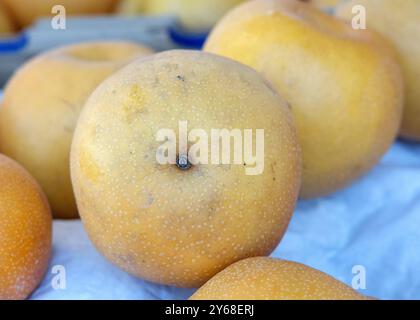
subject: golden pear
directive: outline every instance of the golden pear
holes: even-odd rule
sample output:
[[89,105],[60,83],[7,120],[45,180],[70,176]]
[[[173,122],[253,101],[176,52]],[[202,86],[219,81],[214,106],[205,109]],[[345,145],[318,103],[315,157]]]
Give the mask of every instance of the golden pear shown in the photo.
[[402,124],[400,132],[402,137],[420,142],[420,43],[418,40],[420,36],[420,1],[416,0],[406,0],[402,1],[386,0],[359,0],[355,1],[350,1],[345,3],[337,9],[337,16],[349,20],[353,17],[352,9],[354,5],[361,5],[365,7],[367,15],[366,16],[367,28],[376,30],[386,37],[397,49],[399,61],[402,67],[404,77],[406,86],[406,98]]
[[346,186],[372,168],[389,148],[397,135],[401,121],[403,101],[403,82],[400,68],[391,47],[376,33],[364,30],[353,30],[350,25],[324,13],[308,3],[292,0],[262,0],[247,2],[233,10],[223,18],[211,33],[205,46],[205,51],[232,58],[258,70],[289,103],[296,120],[299,139],[303,154],[303,181],[301,197],[310,198],[328,194]]
[[55,218],[77,218],[78,214],[70,180],[69,159],[70,147],[75,126],[80,112],[86,100],[93,90],[106,78],[119,69],[135,59],[152,53],[151,49],[129,42],[89,42],[62,47],[46,52],[32,59],[15,72],[5,87],[2,105],[0,109],[0,151],[22,164],[40,183],[48,198]]
[[[128,272],[145,279],[164,284],[185,287],[200,286],[215,274],[237,260],[252,256],[268,255],[278,244],[286,229],[294,209],[300,184],[300,154],[291,113],[283,99],[271,89],[260,75],[250,68],[229,59],[198,51],[175,51],[158,54],[132,63],[103,82],[91,95],[78,122],[72,146],[71,159],[71,174],[79,211],[86,230],[93,243],[108,259]],[[220,148],[219,138],[209,140],[215,130],[235,131],[235,147],[222,154],[232,156],[229,161],[218,162],[220,155],[213,147]],[[161,163],[158,159],[161,144],[161,130],[173,132],[164,143],[177,143],[173,156],[173,162]],[[262,162],[247,160],[245,146],[254,145],[254,150],[259,150],[256,135],[263,130],[264,151],[260,153]],[[200,133],[199,137],[188,139],[188,150],[179,149],[186,130],[192,135]],[[255,138],[247,143],[245,130],[252,133]],[[248,172],[259,164],[263,164],[259,171]],[[190,130],[181,129],[180,122],[186,124]],[[205,145],[197,152],[198,143]]]
[[52,231],[52,218],[49,206],[45,196],[38,184],[30,174],[21,166],[14,161],[0,154],[0,272],[0,300],[7,299],[24,299],[28,297],[41,281],[46,271],[51,253]]
[[204,285],[193,294],[190,300],[364,300],[368,298],[360,294],[348,286],[322,272],[302,264],[294,262],[265,257],[257,257],[247,259],[234,263],[213,277]]

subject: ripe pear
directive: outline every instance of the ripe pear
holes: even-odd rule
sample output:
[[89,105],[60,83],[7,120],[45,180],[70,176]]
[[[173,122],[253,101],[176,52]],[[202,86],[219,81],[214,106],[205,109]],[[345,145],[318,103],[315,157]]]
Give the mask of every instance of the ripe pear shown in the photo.
[[257,257],[247,259],[234,263],[213,277],[204,285],[194,293],[190,300],[364,300],[368,298],[358,293],[350,287],[322,272],[302,264],[294,262],[265,257]]
[[[295,206],[300,184],[300,153],[291,112],[283,99],[252,69],[229,59],[198,51],[175,50],[158,54],[132,63],[103,82],[89,98],[77,125],[71,151],[71,175],[81,219],[92,242],[108,259],[131,274],[154,282],[182,287],[198,287],[221,270],[235,261],[252,256],[268,255],[278,244],[286,229]],[[189,139],[187,152],[178,149],[181,144],[180,122],[187,122],[191,134],[195,131],[210,136],[213,130],[251,130],[254,137],[261,128],[264,132],[263,170],[251,175],[246,172],[257,164],[244,159],[238,162],[216,163],[212,157],[219,157],[216,150],[219,141],[210,144],[209,139],[202,136],[199,141],[209,143],[197,152],[193,152],[195,144]],[[177,161],[164,164],[158,161],[160,147],[159,134],[162,130],[174,130],[174,136],[165,142],[177,142]],[[242,154],[241,147],[234,148],[228,153]],[[197,157],[202,155],[203,161],[197,162]],[[255,138],[251,144],[257,149]]]
[[306,2],[291,0],[262,0],[247,2],[228,13],[212,31],[205,45],[205,51],[228,57],[253,67],[271,82],[273,86],[289,103],[296,120],[299,139],[303,154],[303,183],[301,193],[301,198],[311,198],[329,194],[348,185],[368,171],[377,163],[393,142],[398,132],[402,116],[403,96],[403,83],[401,71],[392,48],[384,39],[374,32],[363,30],[353,30],[350,25],[326,14]]
[[135,59],[152,53],[151,49],[129,42],[89,42],[62,47],[46,52],[34,58],[21,67],[11,78],[5,87],[2,105],[0,109],[0,151],[23,165],[38,181],[47,195],[55,218],[77,218],[78,214],[70,180],[69,159],[70,147],[75,126],[80,112],[86,100],[92,91],[108,76]]
[[0,263],[0,300],[7,299],[24,299],[28,297],[41,281],[46,271],[51,253],[52,219],[49,205],[43,192],[38,184],[30,174],[20,165],[11,159],[0,154]]
[[420,1],[416,0],[406,0],[397,2],[392,0],[359,0],[355,1],[349,1],[338,7],[336,15],[341,18],[351,20],[353,16],[352,9],[354,5],[361,5],[365,7],[367,28],[376,30],[386,37],[395,47],[398,52],[398,59],[402,67],[404,77],[406,86],[406,95],[404,113],[400,132],[402,137],[412,140],[420,142],[420,42],[418,41],[420,34]]

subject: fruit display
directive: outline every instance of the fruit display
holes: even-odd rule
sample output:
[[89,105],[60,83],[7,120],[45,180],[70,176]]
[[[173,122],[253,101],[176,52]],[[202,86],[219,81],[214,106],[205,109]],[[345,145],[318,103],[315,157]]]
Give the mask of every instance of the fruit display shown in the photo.
[[366,9],[367,15],[366,20],[368,29],[373,29],[378,31],[390,41],[395,47],[398,53],[399,62],[402,68],[406,87],[405,105],[401,129],[401,136],[408,139],[416,141],[420,141],[420,42],[413,40],[419,37],[420,31],[420,1],[414,0],[406,0],[399,3],[397,9],[395,1],[391,0],[360,0],[356,1],[349,1],[338,7],[336,15],[349,21],[354,16],[352,9],[354,5],[362,5]]
[[179,17],[181,23],[184,28],[196,32],[206,32],[211,29],[222,16],[228,11],[240,3],[244,2],[244,0],[148,0],[145,7],[145,13],[150,14],[174,14]]
[[231,265],[216,275],[194,293],[190,300],[365,300],[367,298],[358,293],[350,287],[333,278],[322,272],[299,263],[265,257],[255,257],[242,260]]
[[0,263],[0,300],[7,299],[26,299],[38,285],[46,272],[51,252],[52,218],[48,203],[40,187],[24,168],[12,160],[0,154]]
[[120,6],[119,11],[120,13],[128,15],[140,14],[153,15],[174,15],[179,18],[179,20],[183,28],[187,31],[197,33],[208,32],[225,13],[237,5],[245,1],[246,0],[123,0]]
[[[251,256],[269,254],[277,246],[285,231],[294,208],[300,184],[300,150],[296,140],[294,123],[286,103],[254,70],[228,59],[201,52],[180,50],[166,52],[134,62],[109,78],[98,87],[89,98],[77,126],[72,146],[71,159],[72,180],[81,217],[90,239],[106,257],[125,270],[140,277],[159,283],[185,287],[199,286],[232,262]],[[156,153],[162,142],[155,141],[159,130],[167,128],[177,132],[184,122],[191,131],[199,128],[210,137],[212,130],[243,128],[264,130],[264,145],[272,147],[265,149],[263,172],[247,173],[248,169],[257,169],[258,165],[245,157],[237,164],[216,164],[205,160],[206,145],[198,151],[190,137],[187,151],[177,151],[176,159],[188,155],[189,167],[178,162],[156,163]],[[176,134],[176,144],[181,145],[183,138]],[[211,145],[211,157],[218,156]],[[212,145],[220,142],[212,138]]]
[[[147,305],[140,303],[141,312],[158,311],[156,318],[256,318],[281,312],[278,300],[360,300],[361,305],[377,299],[420,299],[420,278],[416,274],[420,265],[420,213],[420,0],[0,0],[0,300],[170,300]],[[276,300],[267,304],[250,300]]]
[[303,177],[301,197],[312,198],[329,194],[346,186],[375,166],[394,141],[400,126],[404,96],[401,71],[391,47],[376,33],[365,30],[353,30],[351,26],[323,13],[310,4],[293,0],[258,0],[246,2],[225,16],[212,32],[205,46],[205,51],[228,57],[253,67],[269,80],[290,105],[296,120],[303,159]]
[[128,42],[118,42],[95,42],[72,45],[52,50],[34,58],[19,69],[9,81],[4,90],[4,95],[0,112],[0,151],[22,164],[39,182],[46,194],[51,205],[54,217],[59,218],[77,218],[78,216],[70,179],[69,164],[69,155],[73,132],[80,112],[86,100],[92,91],[107,77],[136,58],[151,54],[152,50],[143,46]]

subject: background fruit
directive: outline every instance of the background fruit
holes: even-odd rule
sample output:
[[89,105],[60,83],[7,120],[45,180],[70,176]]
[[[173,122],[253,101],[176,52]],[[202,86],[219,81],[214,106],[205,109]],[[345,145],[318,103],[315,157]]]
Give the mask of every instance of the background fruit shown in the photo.
[[364,30],[354,30],[348,25],[323,13],[307,3],[293,0],[262,0],[247,2],[229,13],[215,28],[206,43],[204,50],[235,59],[260,71],[286,99],[290,104],[297,123],[299,139],[303,153],[303,182],[301,197],[308,198],[327,194],[347,185],[374,166],[392,143],[398,131],[402,112],[403,88],[400,69],[389,47],[377,34]]
[[[300,183],[300,155],[291,114],[285,103],[263,80],[254,70],[228,59],[197,51],[169,51],[133,63],[106,80],[90,97],[78,123],[72,147],[71,162],[72,179],[81,217],[89,236],[98,249],[108,258],[126,271],[151,281],[177,286],[192,287],[200,285],[232,262],[251,256],[269,254],[277,245],[285,231],[294,208]],[[265,168],[263,174],[251,176],[244,171],[250,164],[230,165],[196,165],[184,171],[173,165],[158,165],[155,152],[162,143],[155,140],[157,132],[164,127],[178,131],[178,121],[187,121],[190,129],[199,128],[210,134],[210,129],[265,129]]]
[[145,8],[147,0],[122,0],[119,5],[117,11],[119,13],[125,15],[138,15],[144,13]]
[[226,12],[245,0],[146,0],[145,13],[150,14],[174,14],[178,16],[182,24],[186,29],[197,32],[208,32]]
[[16,27],[10,14],[10,13],[1,1],[0,2],[0,38],[12,34],[16,31]]
[[10,8],[11,12],[16,16],[17,20],[21,27],[25,27],[33,23],[36,19],[41,17],[52,16],[52,7],[56,5],[62,5],[65,7],[67,15],[83,15],[102,14],[111,12],[119,0],[59,0],[61,1],[53,0],[2,0],[6,6]]
[[231,265],[219,273],[211,279],[194,294],[190,299],[193,300],[235,300],[357,300],[368,299],[346,285],[322,272],[299,263],[288,261],[264,257],[257,257],[243,260]]
[[401,135],[406,138],[420,141],[420,44],[418,40],[420,33],[420,1],[416,0],[407,0],[396,3],[394,0],[360,0],[347,2],[337,10],[337,15],[342,18],[352,19],[353,15],[351,9],[355,4],[365,6],[367,13],[367,26],[377,30],[393,43],[397,49],[399,54],[399,61],[403,70],[406,86],[406,100],[402,125],[401,130]]
[[69,154],[73,131],[81,109],[86,99],[95,88],[108,76],[126,64],[139,57],[153,53],[150,49],[129,42],[95,42],[69,46],[50,51],[33,59],[16,72],[7,85],[4,92],[3,104],[0,110],[0,150],[23,165],[34,176],[44,189],[52,207],[54,218],[74,218],[78,216],[70,179],[69,166]]
[[12,160],[0,154],[0,263],[0,299],[24,299],[33,291],[40,282],[46,270],[51,251],[51,236],[52,222],[50,210],[45,197],[37,183],[22,167]]

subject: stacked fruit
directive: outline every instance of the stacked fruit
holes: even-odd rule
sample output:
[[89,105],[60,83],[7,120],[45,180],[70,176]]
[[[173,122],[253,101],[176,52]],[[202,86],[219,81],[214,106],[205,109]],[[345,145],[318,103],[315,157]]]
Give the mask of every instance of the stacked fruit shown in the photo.
[[208,32],[221,17],[230,9],[244,1],[245,0],[87,0],[63,0],[59,1],[53,0],[0,0],[0,35],[13,32],[31,25],[39,18],[51,16],[53,5],[59,5],[64,6],[67,15],[96,15],[111,14],[134,15],[174,15],[178,17],[183,27],[187,30],[195,33]]
[[135,14],[156,15],[168,14],[177,16],[179,19],[182,26],[186,31],[190,31],[196,33],[208,32],[226,12],[246,0],[123,0],[119,8],[118,12],[122,14],[135,15]]
[[[311,4],[296,0],[253,0],[240,5],[223,18],[212,32],[203,51],[176,50],[155,54],[148,48],[125,42],[87,43],[57,49],[38,56],[19,69],[6,86],[0,112],[0,151],[23,165],[36,179],[46,194],[55,218],[76,218],[79,213],[91,241],[103,255],[129,273],[158,283],[187,287],[203,286],[192,298],[259,299],[365,299],[352,289],[320,272],[296,263],[268,258],[285,233],[298,197],[311,198],[333,193],[363,175],[377,163],[398,135],[420,141],[419,65],[420,46],[411,40],[420,33],[420,24],[415,13],[420,11],[418,0],[405,0],[395,17],[391,0],[364,0],[365,5],[374,13],[368,20],[370,25],[383,33],[387,40],[373,30],[354,30],[349,23],[327,15]],[[0,298],[24,298],[33,290],[45,270],[51,246],[51,219],[48,206],[39,187],[24,169],[7,157],[0,159],[0,213],[7,218],[0,221],[0,260],[7,262],[0,267]],[[223,138],[209,139],[214,129],[230,131],[234,147],[215,160],[210,141],[220,143]],[[239,139],[251,131],[251,151],[253,133],[263,129],[262,150],[262,158],[242,152],[250,145]],[[398,36],[383,27],[384,21],[394,21]],[[338,14],[346,17],[349,9],[343,6]],[[168,159],[163,165],[157,158]]]

